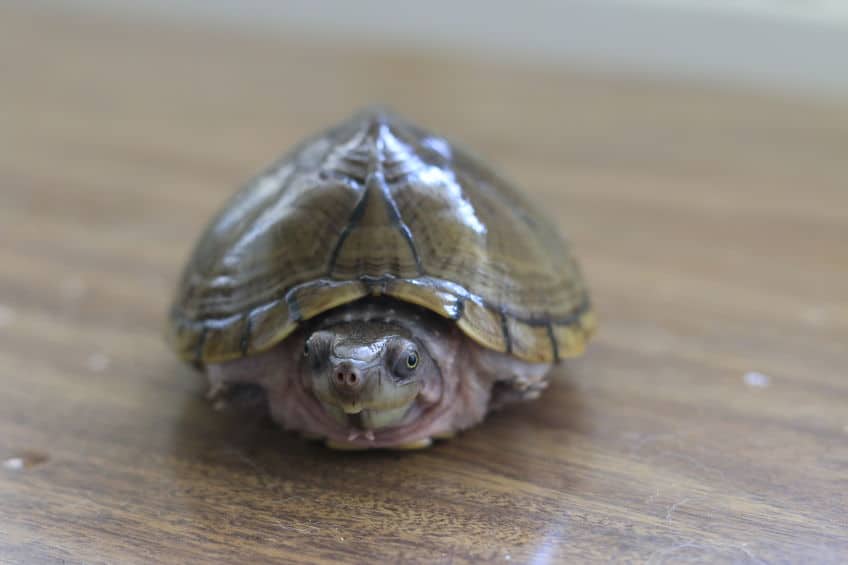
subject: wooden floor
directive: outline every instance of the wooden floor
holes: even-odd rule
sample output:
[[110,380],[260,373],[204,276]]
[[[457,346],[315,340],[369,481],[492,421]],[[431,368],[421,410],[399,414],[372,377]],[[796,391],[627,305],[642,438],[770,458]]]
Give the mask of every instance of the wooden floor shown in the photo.
[[[801,101],[711,88],[543,69],[530,70],[413,55],[270,38],[38,13],[19,1],[0,8],[0,563],[416,562],[557,562],[561,561],[839,563],[848,558],[848,104]],[[424,452],[343,454],[302,442],[245,413],[217,413],[204,401],[202,377],[177,361],[161,340],[165,312],[181,265],[204,223],[234,189],[300,138],[376,100],[473,147],[525,186],[572,238],[594,292],[602,329],[584,358],[561,366],[551,389],[539,401],[497,414],[474,431]]]

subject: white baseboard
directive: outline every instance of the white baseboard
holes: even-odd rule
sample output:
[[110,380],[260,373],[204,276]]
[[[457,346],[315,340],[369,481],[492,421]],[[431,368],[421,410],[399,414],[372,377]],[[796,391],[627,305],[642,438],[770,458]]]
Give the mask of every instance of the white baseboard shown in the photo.
[[517,3],[488,0],[423,0],[403,2],[383,0],[163,0],[51,0],[55,3],[89,8],[116,10],[172,19],[195,25],[237,26],[262,32],[293,33],[320,38],[341,38],[447,52],[460,50],[469,56],[630,70],[635,72],[739,83],[753,87],[829,95],[848,94],[848,0],[825,0],[790,3],[772,0],[526,0]]

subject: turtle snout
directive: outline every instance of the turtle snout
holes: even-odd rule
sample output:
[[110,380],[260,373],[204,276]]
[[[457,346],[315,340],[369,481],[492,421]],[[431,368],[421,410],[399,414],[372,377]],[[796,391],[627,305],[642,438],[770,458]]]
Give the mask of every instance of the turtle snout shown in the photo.
[[346,396],[355,394],[362,390],[365,380],[363,372],[358,368],[349,362],[342,362],[335,365],[331,374],[331,379],[334,387],[341,395]]

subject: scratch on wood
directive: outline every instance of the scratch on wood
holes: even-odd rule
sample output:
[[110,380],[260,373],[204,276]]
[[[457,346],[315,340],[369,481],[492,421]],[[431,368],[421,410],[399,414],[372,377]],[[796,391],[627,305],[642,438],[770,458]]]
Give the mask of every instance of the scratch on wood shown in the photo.
[[301,534],[321,533],[321,528],[317,526],[310,524],[300,524],[296,525],[292,524],[285,524],[281,519],[274,519],[280,529],[294,531]]
[[671,505],[668,510],[666,516],[666,521],[669,522],[671,521],[672,515],[677,508],[685,503],[691,500],[688,498],[684,498],[678,502]]
[[660,493],[660,491],[659,487],[657,487],[655,493],[653,494],[645,500],[645,503],[648,504],[652,503],[655,499],[659,497]]

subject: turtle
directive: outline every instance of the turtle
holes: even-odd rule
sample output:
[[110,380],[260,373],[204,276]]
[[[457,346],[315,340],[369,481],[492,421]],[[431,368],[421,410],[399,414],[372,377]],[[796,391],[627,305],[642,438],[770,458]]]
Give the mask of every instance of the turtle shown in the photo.
[[262,391],[264,407],[278,425],[339,449],[418,449],[480,423],[489,411],[515,401],[537,398],[548,383],[551,368],[563,359],[580,355],[597,327],[586,284],[568,242],[553,223],[519,188],[468,150],[384,108],[369,108],[302,142],[239,190],[213,219],[199,239],[182,274],[168,318],[168,341],[179,356],[207,374],[211,396],[223,401],[240,386]]

